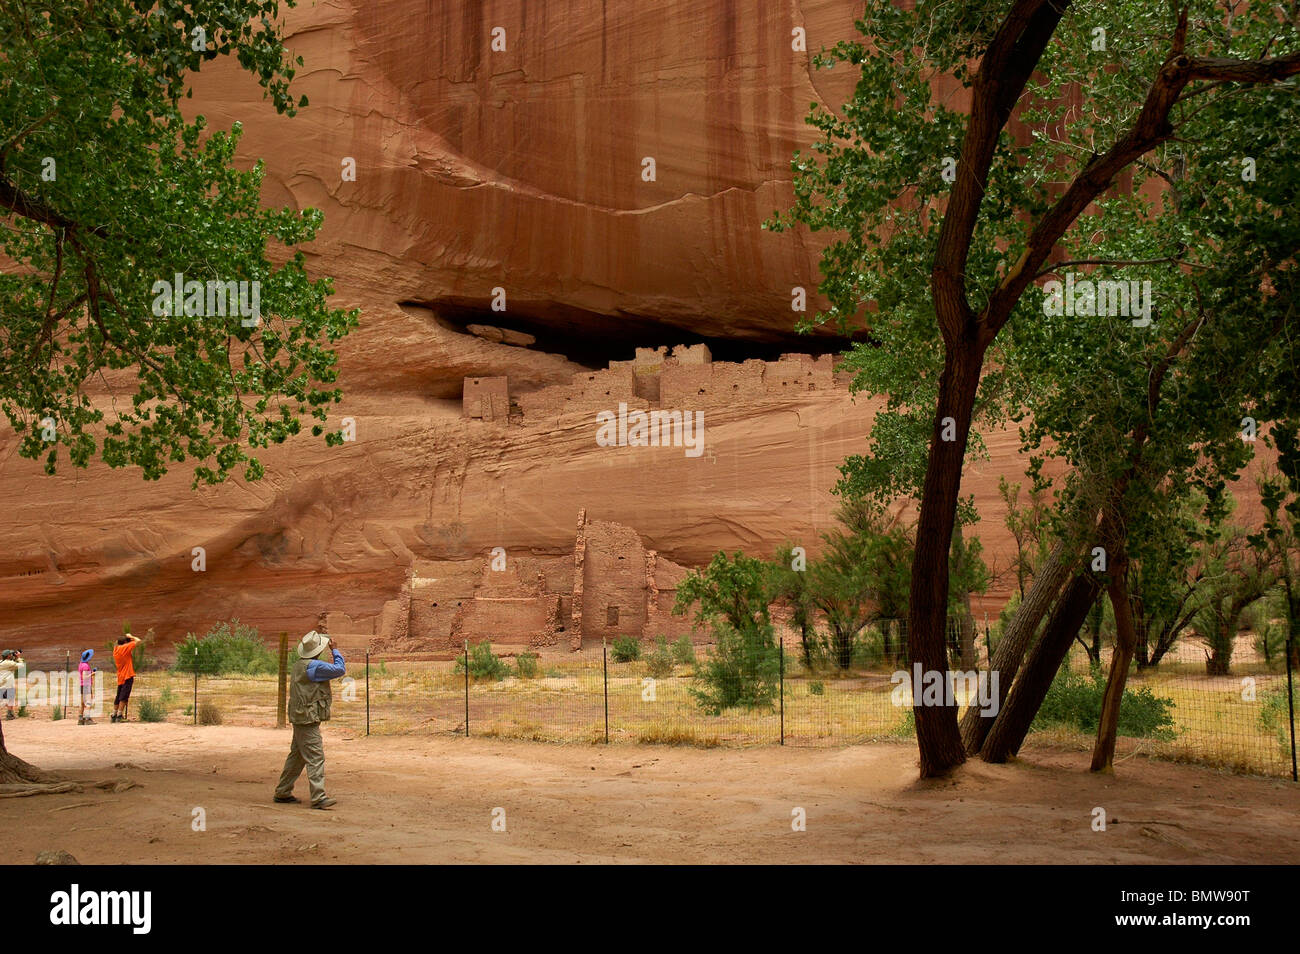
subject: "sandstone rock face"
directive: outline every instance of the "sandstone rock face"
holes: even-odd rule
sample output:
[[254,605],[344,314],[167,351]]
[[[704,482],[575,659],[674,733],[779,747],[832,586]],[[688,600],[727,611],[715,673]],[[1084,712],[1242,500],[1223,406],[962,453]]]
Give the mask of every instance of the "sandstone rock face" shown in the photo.
[[[728,0],[650,5],[581,0],[539,5],[514,0],[368,3],[345,0],[289,11],[290,44],[306,61],[295,81],[312,104],[291,120],[273,114],[250,79],[225,65],[209,69],[196,82],[196,108],[217,124],[244,123],[243,155],[267,160],[266,201],[323,208],[327,221],[315,251],[343,297],[374,304],[422,303],[462,322],[537,333],[542,342],[596,334],[634,343],[675,343],[682,334],[792,342],[791,287],[816,288],[819,245],[804,234],[773,234],[758,227],[770,214],[789,205],[790,156],[811,140],[803,120],[812,101],[839,104],[852,87],[849,74],[811,70],[810,53],[851,35],[859,8],[849,0],[747,5]],[[374,381],[387,370],[356,343],[384,337],[381,316],[368,313],[365,331],[349,350]],[[504,50],[492,51],[496,28],[504,31]],[[344,180],[345,159],[356,178]]]
[[[0,642],[25,648],[101,646],[128,620],[167,643],[234,615],[264,631],[302,634],[327,610],[331,632],[411,649],[437,638],[523,631],[494,612],[518,599],[530,626],[566,642],[607,631],[611,593],[644,588],[632,622],[660,631],[684,567],[703,565],[718,549],[768,556],[785,539],[815,547],[833,521],[838,464],[863,448],[877,404],[852,398],[823,356],[835,342],[794,335],[793,288],[804,287],[814,310],[819,241],[802,232],[764,232],[762,220],[791,203],[789,158],[813,138],[802,122],[811,102],[843,103],[854,77],[811,70],[810,52],[855,34],[853,0],[750,4],[721,0],[644,4],[581,0],[536,4],[505,0],[336,0],[289,11],[289,45],[307,61],[295,82],[312,104],[292,119],[274,115],[251,80],[229,67],[209,68],[196,83],[194,107],[218,127],[243,123],[242,158],[266,160],[265,202],[325,210],[325,228],[309,253],[314,273],[334,276],[339,304],[363,309],[361,327],[340,345],[343,403],[334,419],[352,417],[357,440],[333,449],[305,435],[264,455],[266,479],[192,491],[187,467],[153,483],[99,466],[46,478],[34,462],[17,459],[13,430],[0,429]],[[626,408],[703,411],[706,437],[698,457],[677,446],[601,445],[597,414]],[[972,467],[965,486],[983,509],[986,553],[1004,567],[1010,547],[995,494],[998,475],[1021,476],[1012,434],[992,434],[992,463]],[[494,596],[483,566],[497,546],[521,569]],[[504,29],[504,51],[491,50],[496,27]],[[589,533],[574,533],[582,511]],[[671,356],[655,348],[686,343]]]

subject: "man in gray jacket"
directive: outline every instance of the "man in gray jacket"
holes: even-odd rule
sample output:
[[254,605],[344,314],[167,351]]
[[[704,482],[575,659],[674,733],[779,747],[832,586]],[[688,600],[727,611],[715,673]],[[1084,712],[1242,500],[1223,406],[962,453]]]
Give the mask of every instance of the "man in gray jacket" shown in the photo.
[[[297,649],[299,657],[290,674],[288,717],[293,733],[292,745],[273,797],[276,802],[297,802],[292,789],[305,766],[307,772],[312,808],[327,809],[337,802],[326,795],[324,785],[324,755],[320,723],[329,720],[332,698],[329,681],[345,675],[344,658],[327,635],[312,631],[304,636]],[[319,658],[328,651],[332,656],[332,662],[326,662]]]

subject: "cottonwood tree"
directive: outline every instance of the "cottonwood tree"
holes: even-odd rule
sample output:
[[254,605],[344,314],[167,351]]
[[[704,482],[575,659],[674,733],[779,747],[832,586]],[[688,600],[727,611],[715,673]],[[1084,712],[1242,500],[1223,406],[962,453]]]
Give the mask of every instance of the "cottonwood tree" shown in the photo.
[[[1184,134],[1199,114],[1242,100],[1256,130],[1276,122],[1280,96],[1293,96],[1300,60],[1296,14],[1270,4],[1189,3],[1170,7],[1137,2],[1075,3],[1065,0],[918,2],[911,11],[873,0],[857,26],[865,39],[840,43],[819,62],[851,64],[862,72],[852,100],[838,113],[816,108],[808,121],[822,133],[811,158],[795,156],[795,209],[777,227],[799,222],[839,234],[823,254],[821,290],[832,306],[816,320],[869,323],[873,339],[857,351],[858,384],[891,396],[872,436],[872,453],[858,475],[878,493],[919,490],[921,506],[909,612],[911,657],[929,670],[945,670],[944,628],[950,544],[960,502],[961,476],[977,418],[995,419],[1015,370],[1004,330],[1030,327],[1041,319],[1041,296],[1027,294],[1035,282],[1063,267],[1121,266],[1092,248],[1093,235],[1110,236],[1107,209],[1097,207],[1150,153],[1178,148],[1193,162],[1199,152],[1253,149],[1254,140],[1237,129],[1206,131],[1206,139],[1191,141]],[[1099,589],[1124,575],[1110,571],[1104,581],[1073,570],[1079,556],[1073,540],[1049,559],[1045,595],[1027,616],[1047,619],[1057,638],[1038,642],[1025,664],[1026,692],[1016,691],[999,714],[993,757],[1015,751],[1065,650]],[[921,776],[941,775],[966,759],[954,706],[917,706],[915,711]],[[1081,533],[1122,545],[1125,528],[1114,511],[1127,489],[1120,472],[1093,528],[1080,518]],[[1153,373],[1177,360],[1188,342],[1176,334],[1149,366]],[[1036,112],[1034,123],[1011,126],[1016,109]],[[1280,84],[1285,93],[1242,94]],[[1200,238],[1189,231],[1182,246],[1193,249]],[[1108,41],[1096,47],[1096,26],[1101,25]],[[1018,617],[1035,602],[1029,594]]]
[[[138,467],[145,479],[158,479],[172,463],[194,462],[194,483],[218,483],[233,471],[256,480],[263,465],[249,452],[298,434],[306,418],[317,435],[325,433],[326,407],[339,397],[332,345],[356,323],[356,314],[328,307],[329,280],[309,278],[298,245],[313,238],[322,221],[319,211],[260,208],[261,164],[241,170],[234,161],[240,130],[209,130],[201,116],[187,121],[180,110],[192,74],[219,57],[232,57],[257,80],[278,112],[290,116],[307,101],[288,92],[297,64],[284,47],[278,0],[99,0],[95,2],[0,5],[0,297],[0,407],[17,432],[19,455],[43,461],[46,472],[99,460],[113,467]],[[178,314],[163,316],[157,282],[174,283],[178,273],[188,282],[221,282],[223,294],[243,287],[242,310],[200,294]],[[5,752],[0,734],[0,781],[38,774]]]

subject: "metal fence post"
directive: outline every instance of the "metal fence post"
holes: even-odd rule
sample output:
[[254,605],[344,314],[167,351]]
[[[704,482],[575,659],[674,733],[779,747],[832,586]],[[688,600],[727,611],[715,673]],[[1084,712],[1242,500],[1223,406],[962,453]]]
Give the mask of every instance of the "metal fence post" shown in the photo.
[[194,651],[194,679],[192,717],[192,724],[197,726],[197,714],[198,704],[197,700],[198,692],[198,654],[199,652],[197,642]]
[[604,733],[605,743],[608,744],[609,740],[609,721],[608,690],[608,674],[606,640],[602,636],[602,661],[604,696]]
[[464,642],[465,706],[465,734],[468,739],[470,733],[469,687],[469,670],[468,641],[467,638]]
[[370,687],[369,683],[370,669],[370,651],[368,647],[365,654],[365,688],[366,720],[366,735],[370,735]]
[[1295,717],[1293,693],[1293,680],[1292,667],[1293,643],[1294,635],[1288,631],[1286,648],[1288,715],[1288,724],[1291,747],[1292,773],[1293,781],[1300,781],[1300,777],[1297,773],[1297,755],[1295,731]]
[[287,631],[282,631],[279,635],[278,683],[277,702],[277,728],[285,727],[287,723],[287,679],[288,667],[287,662],[289,653]]
[[778,645],[779,655],[780,691],[780,744],[784,746],[784,637],[781,633]]

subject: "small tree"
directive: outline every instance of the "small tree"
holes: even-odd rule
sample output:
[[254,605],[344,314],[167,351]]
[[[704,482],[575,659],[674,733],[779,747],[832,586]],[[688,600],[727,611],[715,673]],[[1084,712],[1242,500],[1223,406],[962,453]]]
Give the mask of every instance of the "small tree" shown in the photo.
[[785,602],[791,609],[791,622],[799,632],[801,660],[806,667],[811,668],[813,664],[812,656],[816,635],[813,619],[813,607],[808,588],[808,575],[805,555],[795,553],[795,546],[787,541],[778,550],[770,569],[770,594],[774,602]]
[[696,672],[697,684],[691,692],[705,711],[716,713],[732,706],[755,708],[770,704],[779,686],[780,649],[769,616],[770,569],[767,564],[738,552],[731,558],[724,552],[718,552],[704,571],[691,571],[679,587],[673,613],[681,615],[697,602],[696,623],[711,628],[716,640],[715,648]]

